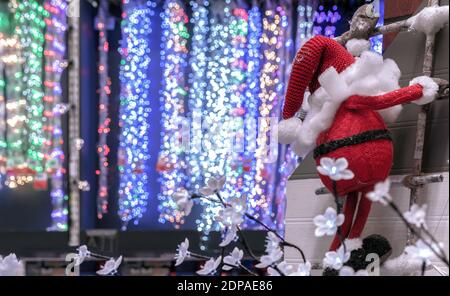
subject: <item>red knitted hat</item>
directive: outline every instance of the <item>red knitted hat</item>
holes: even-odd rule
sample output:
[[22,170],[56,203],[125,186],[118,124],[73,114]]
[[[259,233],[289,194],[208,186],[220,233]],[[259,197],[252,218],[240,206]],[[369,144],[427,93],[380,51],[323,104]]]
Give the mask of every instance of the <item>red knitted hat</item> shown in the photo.
[[318,79],[321,74],[330,67],[334,67],[339,74],[355,62],[355,58],[341,45],[332,39],[322,36],[316,36],[306,42],[297,55],[293,64],[285,100],[283,112],[283,119],[288,119],[294,116],[302,106],[304,94],[308,86],[311,93],[317,90],[320,86]]

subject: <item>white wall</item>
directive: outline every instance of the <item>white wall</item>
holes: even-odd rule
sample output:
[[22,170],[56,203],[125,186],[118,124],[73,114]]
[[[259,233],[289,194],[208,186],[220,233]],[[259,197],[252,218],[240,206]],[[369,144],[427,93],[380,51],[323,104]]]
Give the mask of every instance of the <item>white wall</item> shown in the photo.
[[[314,263],[321,263],[325,252],[328,250],[332,237],[315,238],[314,234],[315,226],[312,221],[316,215],[324,213],[327,207],[331,206],[335,207],[332,195],[315,195],[315,190],[323,186],[319,179],[304,179],[288,181],[287,191],[286,240],[301,246],[309,260]],[[448,256],[449,242],[449,173],[444,172],[444,183],[431,184],[424,187],[419,204],[428,203],[428,227],[444,245]],[[381,234],[388,238],[393,248],[392,258],[402,253],[405,246],[407,232],[405,226],[391,209],[378,204],[374,204],[364,232],[363,237],[372,234]],[[393,184],[391,193],[395,202],[404,213],[408,208],[410,191],[399,184]],[[285,260],[293,264],[301,261],[295,250],[287,249]],[[391,180],[400,180],[404,176],[392,176]]]

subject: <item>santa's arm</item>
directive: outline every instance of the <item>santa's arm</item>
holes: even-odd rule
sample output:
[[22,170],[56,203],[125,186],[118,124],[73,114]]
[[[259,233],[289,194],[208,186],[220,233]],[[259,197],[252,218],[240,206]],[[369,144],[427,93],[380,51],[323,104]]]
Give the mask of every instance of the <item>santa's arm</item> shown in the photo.
[[349,109],[365,109],[382,110],[394,106],[411,102],[420,105],[431,103],[436,98],[439,87],[431,78],[423,76],[424,77],[419,77],[411,81],[411,85],[379,96],[365,96],[355,95],[348,98],[345,103],[345,107]]

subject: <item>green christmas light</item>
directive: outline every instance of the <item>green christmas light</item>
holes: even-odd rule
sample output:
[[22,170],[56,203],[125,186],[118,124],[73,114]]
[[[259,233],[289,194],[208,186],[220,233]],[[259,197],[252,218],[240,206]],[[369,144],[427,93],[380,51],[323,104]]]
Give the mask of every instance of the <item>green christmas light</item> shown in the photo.
[[17,24],[17,33],[22,46],[22,55],[24,60],[23,71],[24,74],[23,79],[24,86],[23,95],[26,101],[27,118],[26,122],[29,130],[28,139],[28,144],[26,156],[27,160],[26,166],[37,174],[44,173],[44,155],[43,151],[44,147],[45,137],[43,129],[46,119],[43,115],[44,107],[43,99],[44,95],[42,76],[44,77],[43,59],[44,45],[45,39],[44,34],[46,25],[45,18],[49,17],[49,13],[45,10],[39,2],[35,0],[29,0],[27,1],[21,1],[17,8],[15,15],[15,20]]

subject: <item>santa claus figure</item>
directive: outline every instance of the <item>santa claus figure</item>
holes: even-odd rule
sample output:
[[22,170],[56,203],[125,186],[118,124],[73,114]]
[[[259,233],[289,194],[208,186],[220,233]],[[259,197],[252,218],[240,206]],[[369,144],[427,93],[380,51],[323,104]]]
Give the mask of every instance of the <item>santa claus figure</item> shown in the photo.
[[[400,113],[403,103],[428,104],[434,100],[438,91],[438,85],[429,77],[419,77],[413,80],[408,87],[400,88],[398,81],[401,74],[394,60],[383,60],[381,55],[368,51],[362,52],[359,57],[355,57],[345,48],[334,40],[319,35],[309,40],[296,55],[287,91],[283,112],[283,119],[279,125],[279,141],[284,144],[291,144],[295,152],[302,158],[312,152],[318,166],[323,158],[347,159],[349,169],[355,174],[351,180],[340,180],[336,182],[336,189],[340,197],[346,197],[344,207],[345,221],[341,229],[341,235],[348,239],[355,239],[360,237],[369,214],[371,202],[365,195],[373,189],[375,184],[388,178],[393,162],[393,150],[392,137],[386,126],[386,121],[392,121]],[[329,190],[333,192],[333,182],[328,176],[320,175],[321,180]],[[336,237],[330,249],[335,251],[340,245],[340,239]],[[308,89],[311,95],[305,95]],[[302,114],[301,119],[296,114]]]

